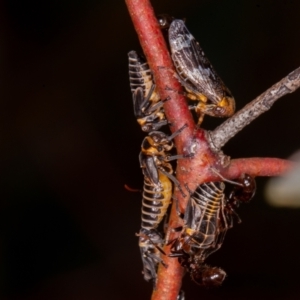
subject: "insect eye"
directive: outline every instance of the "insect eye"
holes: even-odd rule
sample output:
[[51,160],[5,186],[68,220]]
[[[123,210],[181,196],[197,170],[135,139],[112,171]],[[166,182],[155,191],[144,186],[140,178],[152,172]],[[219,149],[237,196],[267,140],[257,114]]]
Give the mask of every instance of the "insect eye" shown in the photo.
[[144,125],[143,127],[142,125],[142,130],[146,132],[148,132],[152,130],[153,130],[151,125]]
[[167,24],[167,21],[165,17],[164,16],[160,16],[158,19],[159,24],[161,27],[162,28],[166,28]]
[[223,107],[221,107],[217,106],[216,108],[215,106],[214,113],[216,116],[222,116],[223,115],[225,110],[227,110]]

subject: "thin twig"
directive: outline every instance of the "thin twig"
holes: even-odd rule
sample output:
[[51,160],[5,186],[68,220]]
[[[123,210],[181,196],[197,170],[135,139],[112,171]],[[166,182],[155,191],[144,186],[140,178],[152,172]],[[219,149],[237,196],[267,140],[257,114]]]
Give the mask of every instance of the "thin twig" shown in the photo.
[[265,92],[259,96],[254,100],[246,105],[246,106],[224,122],[218,127],[213,131],[209,133],[211,147],[217,151],[223,147],[228,141],[246,126],[263,113],[270,109],[273,104],[280,98],[285,95],[293,92],[300,87],[300,68],[298,68],[274,85]]
[[[276,176],[281,175],[286,172],[290,170],[294,165],[294,163],[290,161],[284,159],[274,158],[262,158],[255,157],[251,158],[245,158],[235,159],[231,160],[230,164],[227,168],[223,169],[220,173],[224,178],[229,179],[235,179],[240,177],[246,173],[251,176],[255,177],[260,176]],[[205,181],[216,181],[220,180],[217,174],[212,174],[212,176],[207,176]]]

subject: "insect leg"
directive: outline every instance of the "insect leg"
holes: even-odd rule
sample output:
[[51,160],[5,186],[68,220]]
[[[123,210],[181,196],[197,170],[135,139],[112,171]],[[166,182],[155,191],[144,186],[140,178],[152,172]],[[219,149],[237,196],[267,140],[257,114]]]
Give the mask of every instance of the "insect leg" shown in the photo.
[[184,129],[189,125],[185,124],[183,126],[176,131],[171,135],[167,137],[167,140],[170,141],[172,140],[184,130]]
[[163,226],[164,233],[168,232],[167,231],[168,225],[168,213],[166,213],[164,217],[164,221]]
[[150,105],[149,99],[146,98],[148,97],[144,97],[143,87],[137,87],[132,94],[133,98],[134,113],[137,118],[140,118],[144,116],[144,111],[146,111],[147,110],[149,105]]
[[194,192],[189,189],[191,188],[189,188],[187,183],[183,184],[185,185],[185,187],[191,196],[193,193]]
[[158,111],[154,117],[150,116],[148,116],[146,117],[146,121],[142,126],[142,130],[146,132],[156,131],[157,130],[163,126],[169,124],[169,122],[165,119],[159,121],[156,119],[162,119],[160,118],[160,114]]
[[178,216],[183,219],[184,214],[182,213],[181,212],[179,206],[179,201],[175,195],[174,195],[171,197],[175,200],[176,206],[176,211]]
[[172,181],[177,187],[181,193],[183,197],[187,197],[186,196],[183,191],[178,180],[171,174],[167,172],[164,170],[162,169],[164,168],[160,168],[160,171]]
[[179,253],[171,253],[167,256],[172,257],[176,257],[174,258],[178,257],[182,257],[186,255],[182,252],[182,253],[177,252]]
[[154,112],[163,106],[163,102],[161,101],[158,102],[150,107],[149,108],[147,111],[147,113],[151,114],[152,113]]
[[182,290],[181,290],[178,295],[176,300],[185,300],[185,292]]
[[168,162],[169,161],[181,159],[190,158],[194,156],[194,153],[190,153],[188,154],[182,154],[178,155],[166,156],[165,162],[166,161]]
[[210,168],[212,172],[213,172],[224,181],[234,185],[237,185],[242,187],[243,185],[241,183],[234,181],[229,180],[224,177],[213,167]]
[[[159,101],[150,107],[149,108],[146,112],[150,114],[154,112],[163,106],[164,103],[171,99],[171,98],[169,95],[166,99],[162,100]],[[155,86],[155,84],[152,85]]]
[[132,192],[137,192],[142,193],[142,190],[133,188],[132,189],[129,185],[125,184],[124,183],[124,187],[127,191]]
[[138,117],[147,116],[153,113],[159,109],[163,104],[164,103],[163,101],[159,101],[156,103],[152,105],[151,98],[156,86],[157,85],[153,84],[152,85],[146,97],[144,97],[143,87],[137,87],[133,93],[133,101],[135,116]]
[[[166,254],[161,247],[159,247],[156,243],[155,244],[152,240],[147,234],[143,233],[137,233],[136,236],[143,238],[143,239],[148,241],[155,247],[163,254],[166,255]],[[166,265],[164,262],[161,264]]]

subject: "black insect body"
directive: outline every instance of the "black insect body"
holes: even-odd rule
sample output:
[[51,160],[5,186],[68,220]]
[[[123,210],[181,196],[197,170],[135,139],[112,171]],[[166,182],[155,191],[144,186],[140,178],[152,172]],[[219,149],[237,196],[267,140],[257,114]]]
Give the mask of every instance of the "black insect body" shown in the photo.
[[170,26],[170,25],[175,18],[173,16],[166,14],[159,14],[157,17],[158,22],[161,29],[164,30],[168,30]]
[[[163,35],[166,41],[168,41],[168,31],[171,23],[175,18],[167,14],[161,14],[157,16],[157,20],[158,22]],[[166,43],[169,51],[170,51],[170,47],[168,42]]]
[[161,248],[163,245],[164,241],[162,237],[159,232],[155,229],[151,229],[149,230],[142,227],[138,235],[139,237],[139,244],[143,265],[143,271],[144,279],[147,281],[153,280],[154,288],[156,284],[156,277],[157,267],[160,262],[166,267],[167,267],[163,260],[162,260],[160,256]]
[[240,178],[236,180],[238,184],[234,186],[233,190],[230,194],[228,199],[230,203],[235,203],[235,207],[236,205],[237,207],[240,202],[248,203],[254,196],[256,191],[256,183],[254,178],[248,174],[242,174],[244,175]]
[[227,230],[229,227],[228,221],[231,219],[231,215],[226,215],[225,205],[226,201],[224,191],[226,185],[222,182],[210,182],[199,185],[197,188],[190,196],[184,216],[184,226],[178,238],[173,242],[170,257],[178,257],[180,263],[190,274],[193,281],[200,285],[207,286],[217,286],[221,285],[226,276],[226,272],[219,268],[209,266],[204,264],[206,258],[221,247]]
[[163,244],[163,240],[157,229],[158,226],[165,215],[172,198],[172,181],[180,188],[179,181],[172,175],[173,169],[169,161],[185,157],[182,155],[169,156],[169,152],[173,147],[172,139],[180,133],[186,126],[184,126],[170,136],[168,136],[164,133],[159,131],[153,131],[143,140],[141,152],[139,158],[144,177],[144,187],[142,203],[142,220],[141,229],[139,235],[139,243],[143,264],[143,269],[144,279],[148,281],[153,280],[155,286],[156,281],[156,273],[158,262],[164,263],[160,257],[161,248]]
[[169,28],[169,42],[173,61],[177,72],[178,78],[187,91],[187,96],[192,100],[199,101],[194,107],[199,118],[197,123],[200,125],[205,114],[216,117],[228,117],[234,114],[235,108],[235,101],[231,93],[217,74],[198,43],[185,26],[184,21],[176,19],[177,20],[173,20]]
[[128,53],[129,63],[129,77],[133,100],[134,112],[135,116],[143,131],[148,132],[155,130],[157,130],[164,125],[168,124],[163,109],[163,102],[157,92],[155,88],[156,87],[153,78],[152,73],[147,62],[140,57],[135,51],[131,51]]
[[193,268],[191,272],[191,275],[194,281],[198,284],[202,286],[209,287],[219,287],[223,282],[226,276],[226,272],[222,269],[217,267],[212,267],[208,265],[197,265],[195,269],[194,270],[194,266],[190,266]]
[[184,226],[181,231],[180,235],[172,244],[170,257],[178,257],[180,264],[190,272],[191,277],[197,284],[209,287],[221,285],[226,276],[225,271],[220,268],[208,266],[205,263],[206,258],[221,247],[225,237],[227,230],[233,226],[233,218],[236,217],[240,223],[241,220],[234,209],[242,202],[249,202],[255,194],[256,186],[255,179],[246,173],[235,182],[229,181],[234,184],[234,188],[227,199],[224,192],[225,186],[224,182],[211,182],[200,184],[194,192],[190,196],[184,216]]
[[[240,203],[249,203],[252,198],[254,197],[256,190],[256,183],[254,177],[253,177],[248,174],[243,174],[240,178],[236,179],[235,178],[235,183],[233,187],[233,189],[230,193],[229,196],[226,201],[226,205],[225,209],[226,211],[226,215],[234,215],[237,219],[239,224],[240,222],[241,224],[241,220],[237,213],[235,212],[235,208],[239,207]],[[229,218],[231,219],[227,221],[231,224],[228,226],[232,227],[233,225],[233,218]]]

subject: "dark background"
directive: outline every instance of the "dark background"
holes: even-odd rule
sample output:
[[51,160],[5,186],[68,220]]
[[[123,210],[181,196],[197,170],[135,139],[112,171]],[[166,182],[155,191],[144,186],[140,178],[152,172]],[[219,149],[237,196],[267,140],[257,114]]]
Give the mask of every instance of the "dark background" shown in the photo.
[[[128,78],[127,51],[141,49],[123,1],[69,0],[9,0],[0,2],[0,140],[1,192],[0,209],[1,234],[0,239],[0,299],[18,299],[150,299],[151,284],[144,281],[141,274],[142,268],[136,235],[140,225],[140,194],[127,192],[123,187],[125,183],[139,189],[142,185],[142,177],[137,158],[143,135],[133,115]],[[234,95],[239,109],[300,65],[300,1],[192,1],[156,0],[152,3],[157,13],[168,13],[186,19],[187,26],[201,44],[215,68]],[[210,264],[220,266],[226,270],[228,277],[219,290],[204,290],[197,286],[186,276],[183,287],[188,299],[299,299],[300,287],[299,231],[300,223],[300,211],[268,207],[263,198],[265,179],[259,178],[257,195],[251,204],[242,206],[239,210],[243,223],[230,230],[220,251],[210,257]],[[282,98],[272,109],[240,133],[225,146],[225,153],[233,157],[269,156],[285,158],[300,147],[299,131],[300,91]],[[213,129],[221,121],[206,117],[204,128]]]

